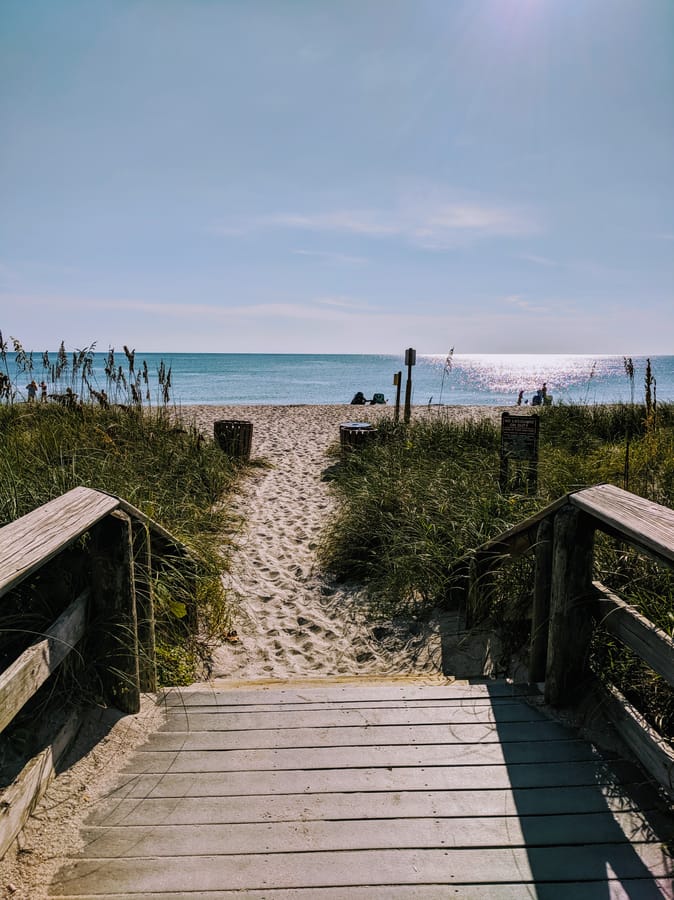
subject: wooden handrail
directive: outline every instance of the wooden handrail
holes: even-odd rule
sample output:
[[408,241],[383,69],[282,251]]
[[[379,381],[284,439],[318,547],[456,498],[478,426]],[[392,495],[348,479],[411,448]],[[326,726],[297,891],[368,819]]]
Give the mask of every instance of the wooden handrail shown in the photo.
[[8,592],[70,545],[119,506],[119,499],[84,487],[76,487],[67,493],[49,502],[18,519],[0,528],[0,596]]
[[[152,585],[152,571],[155,561],[165,556],[168,550],[195,564],[190,550],[156,522],[119,497],[79,486],[0,529],[0,599],[19,587],[21,583],[87,534],[91,537],[86,544],[90,583],[36,642],[0,673],[0,733],[86,635],[91,659],[106,661],[98,672],[107,701],[128,713],[139,712],[141,691],[157,690]],[[77,730],[74,724],[67,725],[48,748],[28,764],[0,802],[0,858],[23,825],[32,807],[42,794]],[[136,590],[141,581],[145,590]]]
[[674,510],[664,507],[609,484],[603,484],[569,495],[569,503],[590,516],[596,528],[618,537],[645,553],[671,566],[674,566]]
[[[532,550],[537,555],[533,598],[530,681],[545,681],[545,699],[553,706],[571,705],[584,690],[588,668],[589,644],[593,627],[603,627],[636,653],[647,665],[674,686],[674,640],[597,581],[593,583],[594,532],[600,530],[669,567],[674,567],[674,511],[605,483],[569,494],[473,551],[468,590],[467,619],[471,623],[485,611],[484,594],[492,590],[493,570],[508,560]],[[674,785],[674,751],[664,760],[660,754],[657,765],[650,764],[666,745],[637,714],[613,715],[615,725],[658,780],[671,790]],[[616,710],[615,691],[608,708]],[[634,736],[644,730],[642,743]]]

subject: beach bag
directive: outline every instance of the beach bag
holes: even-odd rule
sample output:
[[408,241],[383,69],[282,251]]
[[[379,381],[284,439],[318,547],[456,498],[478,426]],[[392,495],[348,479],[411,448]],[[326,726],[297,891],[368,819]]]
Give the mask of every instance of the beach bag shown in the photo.
[[380,404],[385,404],[385,398],[383,393],[374,393],[371,401],[371,405]]

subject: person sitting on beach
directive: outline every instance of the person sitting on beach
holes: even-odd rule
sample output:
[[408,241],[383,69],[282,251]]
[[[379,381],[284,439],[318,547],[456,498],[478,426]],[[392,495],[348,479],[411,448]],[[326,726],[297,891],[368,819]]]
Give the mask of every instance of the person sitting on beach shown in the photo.
[[366,405],[366,399],[362,391],[358,391],[354,396],[351,402],[351,405]]

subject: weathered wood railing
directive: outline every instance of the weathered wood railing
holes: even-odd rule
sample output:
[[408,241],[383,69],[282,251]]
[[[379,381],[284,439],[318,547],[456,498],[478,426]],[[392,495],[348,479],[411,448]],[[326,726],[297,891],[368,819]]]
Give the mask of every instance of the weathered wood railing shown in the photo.
[[[545,700],[554,706],[573,705],[588,685],[590,644],[593,628],[603,627],[636,653],[652,669],[674,687],[674,641],[593,577],[595,531],[603,532],[674,569],[674,511],[610,485],[598,485],[565,496],[527,520],[478,548],[470,557],[467,597],[467,619],[471,625],[486,615],[495,570],[506,561],[532,551],[535,555],[529,674],[530,682],[545,682]],[[605,697],[605,709],[616,728],[649,773],[669,790],[674,789],[674,747],[657,733],[618,691],[610,686]]]
[[[88,582],[38,641],[30,646],[0,674],[0,733],[4,730],[65,659],[86,638],[86,652],[96,664],[98,679],[106,701],[127,713],[139,712],[141,692],[151,692],[157,689],[155,654],[155,625],[152,589],[153,569],[166,554],[190,559],[189,550],[158,524],[122,499],[80,486],[0,529],[0,599],[16,589],[25,581],[88,534],[86,546]],[[0,798],[0,858],[4,854],[52,777],[58,762],[67,750],[77,731],[78,719],[74,714],[46,749],[33,758]],[[0,632],[4,620],[0,600]]]

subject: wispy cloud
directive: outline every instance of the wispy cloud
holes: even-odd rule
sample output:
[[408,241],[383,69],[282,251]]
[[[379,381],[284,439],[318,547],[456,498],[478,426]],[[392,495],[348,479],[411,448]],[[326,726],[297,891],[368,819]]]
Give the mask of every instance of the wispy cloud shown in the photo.
[[304,256],[339,265],[363,265],[369,261],[364,257],[344,254],[336,252],[326,251],[317,251],[301,249],[297,249],[292,251],[294,255]]
[[320,305],[335,307],[348,310],[359,310],[371,312],[380,308],[363,301],[359,301],[346,297],[320,297],[314,301]]
[[417,203],[409,203],[389,210],[377,209],[343,209],[310,213],[290,212],[272,213],[237,222],[223,221],[214,226],[214,232],[224,236],[240,235],[263,229],[280,229],[313,232],[338,233],[377,239],[399,239],[426,249],[445,249],[467,240],[491,237],[514,237],[538,233],[540,226],[529,212],[510,207],[477,203],[430,201],[423,199]]
[[550,312],[550,308],[546,306],[535,303],[533,303],[520,295],[514,294],[516,295],[510,295],[504,298],[504,302],[521,310],[536,313],[545,313]]
[[531,262],[537,265],[547,267],[555,267],[559,265],[556,261],[546,257],[534,254],[523,253],[518,255],[518,258],[528,262]]
[[377,237],[399,234],[401,229],[399,225],[385,218],[382,214],[375,211],[363,210],[342,210],[331,212],[308,214],[282,213],[265,215],[254,220],[254,224],[260,227],[272,228],[276,227],[312,231],[322,231],[345,232]]
[[329,322],[343,319],[361,311],[376,313],[378,308],[363,301],[345,297],[320,297],[301,302],[255,302],[232,305],[213,303],[159,302],[128,298],[106,298],[86,296],[23,295],[8,292],[0,294],[0,302],[18,304],[36,311],[53,309],[56,304],[63,311],[92,313],[113,311],[120,312],[128,310],[140,315],[167,317],[178,319],[199,319],[201,323],[240,319],[275,319],[316,320]]

